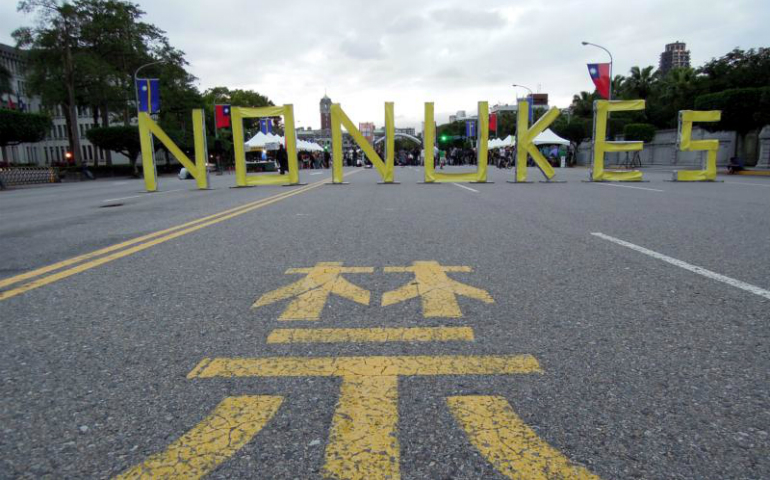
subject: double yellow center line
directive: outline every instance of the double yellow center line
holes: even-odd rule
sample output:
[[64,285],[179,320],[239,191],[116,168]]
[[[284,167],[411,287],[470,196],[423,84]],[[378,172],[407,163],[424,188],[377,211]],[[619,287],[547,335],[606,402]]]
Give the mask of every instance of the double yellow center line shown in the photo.
[[0,290],[29,280],[33,280],[18,286],[0,292],[0,301],[8,299],[40,287],[47,285],[120,258],[125,257],[173,239],[280,201],[316,188],[329,182],[324,180],[303,187],[246,204],[170,228],[142,236],[88,253],[81,255],[12,277],[0,280]]

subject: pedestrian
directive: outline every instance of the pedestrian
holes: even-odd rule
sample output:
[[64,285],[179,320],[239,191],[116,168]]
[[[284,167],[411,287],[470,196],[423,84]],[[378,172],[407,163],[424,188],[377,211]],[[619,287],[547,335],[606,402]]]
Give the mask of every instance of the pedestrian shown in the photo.
[[283,144],[279,144],[279,148],[277,154],[277,158],[279,165],[280,175],[284,175],[288,170],[288,159],[286,151]]
[[330,155],[328,151],[328,150],[325,149],[323,155],[323,160],[324,168],[327,168],[328,170],[330,163]]

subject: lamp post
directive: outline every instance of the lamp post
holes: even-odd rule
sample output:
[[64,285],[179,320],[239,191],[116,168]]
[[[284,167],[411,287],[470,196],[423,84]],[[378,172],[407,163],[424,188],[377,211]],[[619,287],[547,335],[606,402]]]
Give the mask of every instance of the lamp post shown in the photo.
[[581,41],[583,46],[593,46],[601,49],[605,51],[609,55],[610,59],[609,76],[610,76],[609,91],[609,96],[608,100],[612,100],[612,93],[613,71],[613,58],[611,52],[606,48],[600,45],[585,41]]
[[533,116],[533,90],[528,87],[523,85],[517,84],[512,84],[513,87],[517,87],[526,89],[529,93],[528,100],[529,111],[528,113],[530,123],[532,122]]

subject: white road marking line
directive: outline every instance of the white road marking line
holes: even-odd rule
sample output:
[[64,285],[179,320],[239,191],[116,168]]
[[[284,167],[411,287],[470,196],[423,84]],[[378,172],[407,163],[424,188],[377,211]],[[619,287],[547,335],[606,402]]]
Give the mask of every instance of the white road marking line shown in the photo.
[[479,191],[469,187],[456,183],[451,183],[454,185],[461,188],[478,193],[479,193]]
[[654,189],[641,187],[637,187],[625,185],[620,185],[612,183],[598,182],[592,182],[598,185],[609,186],[634,189],[659,192],[664,192],[664,190]]
[[747,182],[743,182],[725,181],[724,183],[734,184],[741,185],[760,186],[763,187],[770,187],[770,184],[752,183]]
[[313,173],[309,173],[309,175],[320,175],[324,173],[325,172],[311,172]]
[[114,182],[111,184],[117,186],[122,185],[129,183],[124,181],[120,181],[118,182]]
[[729,285],[768,299],[770,299],[770,291],[720,274],[706,269],[665,255],[645,248],[604,234],[599,232],[591,233],[592,235],[631,249],[700,275]]
[[[103,203],[113,202],[117,201],[143,197],[147,196],[149,194],[141,194],[143,195],[138,195],[125,197],[103,200]],[[150,195],[157,195],[175,192],[184,190],[182,189],[173,189],[173,190],[154,192],[150,193]]]

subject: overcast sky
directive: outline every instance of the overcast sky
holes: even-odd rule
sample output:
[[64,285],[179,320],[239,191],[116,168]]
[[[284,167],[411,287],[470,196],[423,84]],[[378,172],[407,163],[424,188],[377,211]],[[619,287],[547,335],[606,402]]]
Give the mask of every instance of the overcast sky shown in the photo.
[[[222,85],[232,88],[255,89],[278,104],[293,103],[299,127],[320,127],[319,102],[325,90],[333,101],[340,103],[355,123],[369,121],[383,125],[383,101],[395,101],[396,125],[421,127],[424,101],[434,101],[439,122],[458,110],[475,113],[478,100],[511,104],[518,92],[510,85],[515,82],[549,94],[552,106],[568,106],[574,93],[593,88],[585,63],[607,61],[607,55],[599,49],[581,46],[582,39],[609,47],[615,58],[615,73],[626,73],[633,65],[656,65],[665,43],[685,41],[692,53],[693,67],[735,48],[770,46],[770,0],[738,0],[715,2],[699,0],[595,0],[521,0],[517,1],[389,0],[378,2],[320,0],[139,0],[147,14],[144,19],[166,31],[172,45],[184,51],[201,89]],[[31,23],[33,19],[15,12],[16,0],[0,0],[0,43],[12,44],[11,30]]]

